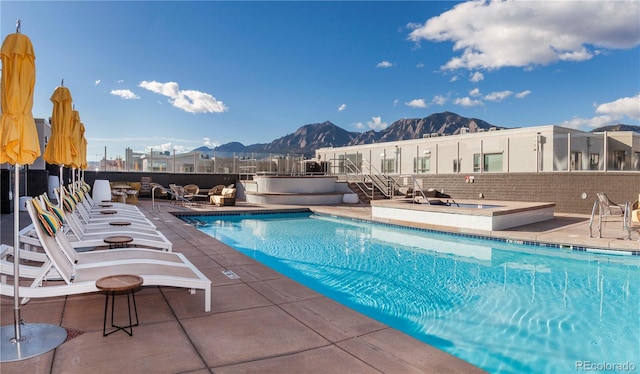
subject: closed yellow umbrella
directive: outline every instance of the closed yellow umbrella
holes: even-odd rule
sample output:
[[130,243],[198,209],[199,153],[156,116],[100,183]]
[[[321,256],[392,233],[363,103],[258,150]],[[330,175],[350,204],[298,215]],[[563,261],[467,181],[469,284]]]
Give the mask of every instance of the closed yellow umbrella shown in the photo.
[[[84,132],[84,127],[80,120],[80,116],[78,110],[72,110],[72,130],[70,139],[72,147],[73,160],[70,165],[74,169],[73,176],[73,190],[75,193],[76,185],[76,180],[80,180],[80,171],[83,167],[84,163],[86,168],[86,162],[83,162],[83,149],[82,144]],[[78,179],[76,179],[76,168],[78,171],[77,175]]]
[[[72,99],[71,94],[68,88],[64,87],[62,82],[61,86],[56,87],[50,99],[53,104],[53,108],[51,120],[51,136],[43,154],[43,159],[50,164],[59,165],[59,186],[64,187],[63,169],[65,165],[70,166],[73,161],[75,150],[71,140],[73,121]],[[59,206],[62,207],[64,195],[64,189],[60,188]]]
[[[2,76],[0,82],[1,95],[0,104],[1,111],[0,128],[0,162],[15,165],[14,187],[17,194],[19,190],[19,175],[20,165],[31,164],[40,154],[40,147],[35,123],[32,113],[35,78],[35,54],[30,40],[26,35],[20,34],[20,21],[18,21],[16,33],[7,36],[0,49],[0,58],[2,62]],[[13,326],[1,326],[0,331],[0,362],[7,362],[29,358],[50,351],[63,343],[67,335],[66,330],[59,326],[44,324],[26,324],[21,320],[20,311],[19,281],[20,275],[20,251],[15,250],[13,254],[14,267],[13,272],[14,322]],[[19,230],[20,226],[19,201],[17,195],[14,200],[14,216],[13,231],[14,249],[20,248]]]
[[33,163],[41,153],[35,122],[32,113],[35,78],[35,56],[31,40],[25,35],[17,33],[6,36],[0,51],[2,63],[2,70],[1,87],[2,93],[1,104],[2,112],[0,130],[0,163],[19,164],[23,165]]
[[80,167],[82,170],[86,170],[87,166],[87,141],[85,135],[85,128],[84,124],[80,121],[80,129],[81,139],[79,151],[80,153],[80,158],[81,162]]
[[81,125],[79,112],[76,110],[72,110],[72,124],[70,136],[69,140],[71,145],[72,160],[69,165],[73,168],[81,168],[81,164],[82,164],[80,148],[82,139],[82,135],[80,131],[80,125]]
[[51,120],[51,126],[52,130],[50,139],[45,149],[43,156],[44,160],[51,164],[63,166],[65,165],[69,166],[73,161],[74,156],[77,152],[71,140],[73,126],[72,99],[71,94],[68,88],[61,85],[55,89],[50,99],[53,103],[53,108]]

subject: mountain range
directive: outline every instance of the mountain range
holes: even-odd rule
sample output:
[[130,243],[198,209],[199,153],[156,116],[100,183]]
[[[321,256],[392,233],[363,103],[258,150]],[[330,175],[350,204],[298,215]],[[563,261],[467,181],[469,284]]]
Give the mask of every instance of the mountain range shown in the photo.
[[[401,119],[394,122],[382,131],[350,132],[328,121],[322,123],[308,124],[302,126],[293,133],[276,139],[270,143],[259,143],[246,146],[238,142],[231,142],[216,147],[212,149],[205,146],[194,150],[199,152],[213,155],[214,152],[224,154],[243,153],[301,154],[310,158],[314,156],[316,149],[326,147],[336,147],[421,138],[426,134],[454,135],[464,131],[472,133],[492,128],[503,129],[504,127],[495,126],[477,118],[467,118],[451,112],[434,113],[426,118]],[[608,131],[633,131],[640,132],[640,126],[618,124],[594,129],[593,132]]]

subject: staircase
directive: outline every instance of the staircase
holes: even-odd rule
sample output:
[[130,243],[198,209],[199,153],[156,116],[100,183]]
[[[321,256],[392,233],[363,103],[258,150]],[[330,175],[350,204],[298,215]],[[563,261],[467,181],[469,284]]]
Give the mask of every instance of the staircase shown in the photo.
[[349,159],[337,159],[330,163],[333,167],[338,166],[338,172],[332,173],[337,176],[337,180],[346,182],[351,190],[359,196],[359,200],[363,202],[369,202],[372,200],[389,199],[393,197],[397,187],[397,182],[389,176],[382,173],[369,163],[365,164],[363,168],[356,165]]
[[358,195],[360,201],[363,202],[368,203],[372,200],[378,200],[385,199],[389,198],[385,196],[382,191],[381,191],[370,182],[349,182],[348,185],[351,190]]

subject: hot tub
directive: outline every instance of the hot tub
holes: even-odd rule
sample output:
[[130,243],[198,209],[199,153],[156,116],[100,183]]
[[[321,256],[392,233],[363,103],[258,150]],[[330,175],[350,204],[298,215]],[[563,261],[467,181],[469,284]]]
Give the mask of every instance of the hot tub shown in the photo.
[[415,204],[410,200],[376,200],[371,202],[372,210],[372,218],[379,221],[407,221],[435,228],[442,226],[464,229],[489,231],[502,230],[529,224],[554,219],[555,203],[490,201],[486,200],[478,201],[459,201],[446,205]]

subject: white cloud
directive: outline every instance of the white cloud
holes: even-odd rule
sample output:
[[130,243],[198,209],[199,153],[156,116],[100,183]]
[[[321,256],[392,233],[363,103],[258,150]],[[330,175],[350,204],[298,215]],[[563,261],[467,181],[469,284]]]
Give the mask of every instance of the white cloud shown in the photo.
[[121,84],[125,81],[123,80],[117,80],[116,83]]
[[152,92],[160,94],[169,98],[169,102],[175,107],[190,113],[218,113],[225,112],[229,109],[223,102],[218,100],[210,94],[194,90],[180,90],[177,82],[167,82],[165,83],[153,81],[141,81],[139,87],[144,88]]
[[398,99],[394,99],[393,102],[393,106],[398,106],[396,105],[400,102],[399,101]]
[[423,68],[425,67],[424,63],[418,63],[416,66],[416,68]]
[[450,80],[449,82],[454,82],[458,80],[459,79],[458,76],[453,76]]
[[640,93],[634,97],[627,97],[621,98],[611,102],[605,103],[598,105],[596,109],[596,113],[608,115],[620,118],[622,117],[626,117],[640,121]]
[[153,150],[155,152],[173,151],[175,149],[177,153],[178,153],[182,152],[185,147],[181,146],[176,146],[174,143],[170,142],[166,142],[168,143],[163,143],[158,145],[148,146],[145,147],[145,152],[149,153]]
[[131,90],[125,89],[121,90],[112,90],[111,89],[110,94],[121,97],[123,99],[139,99],[139,97],[134,93]]
[[612,125],[617,123],[617,119],[607,115],[590,118],[586,118],[575,117],[570,120],[562,122],[559,126],[575,129],[589,130],[603,126]]
[[437,95],[433,98],[432,102],[438,105],[443,105],[445,104],[447,100],[445,97],[438,95]]
[[455,99],[454,103],[465,107],[482,106],[484,105],[482,101],[478,100],[475,100],[468,97],[463,97],[465,98],[459,98]]
[[353,127],[359,130],[360,130],[365,128],[365,126],[362,122],[358,122],[358,123],[353,124]]
[[471,74],[469,80],[472,82],[478,82],[484,80],[484,76],[482,73],[478,72],[475,72]]
[[206,146],[213,148],[217,147],[219,144],[220,146],[219,142],[215,141],[213,141],[209,138],[205,137],[204,139],[203,137],[203,145]]
[[530,90],[526,90],[515,94],[515,97],[519,99],[525,98],[527,96],[532,92]]
[[385,60],[380,62],[375,66],[378,68],[389,68],[393,66],[394,66],[394,64],[390,62]]
[[603,115],[587,118],[575,117],[570,120],[562,122],[560,126],[576,129],[581,129],[588,130],[604,126],[617,124],[624,120],[625,117],[637,120],[640,120],[640,94],[633,97],[626,97],[615,100],[611,102],[601,104],[596,107],[595,112]]
[[101,80],[97,79],[99,80],[95,80],[94,83],[95,86],[99,85],[101,82]]
[[408,106],[414,108],[426,108],[428,105],[425,101],[424,99],[414,99],[409,102],[405,103]]
[[480,90],[477,88],[475,88],[469,91],[469,95],[472,96],[476,97],[481,95]]
[[347,106],[347,105],[343,103],[344,104],[342,104],[338,107],[338,111],[341,112],[345,110]]
[[139,83],[139,87],[144,88],[148,90],[174,99],[178,96],[179,88],[177,82],[172,82],[164,83],[153,81],[143,81]]
[[194,148],[180,145],[174,145],[173,148],[177,154],[191,152],[193,149]]
[[513,94],[513,92],[508,90],[504,90],[506,91],[494,92],[490,93],[485,96],[484,99],[490,101],[498,102],[503,100],[507,98]]
[[381,130],[387,127],[388,125],[387,123],[383,122],[382,121],[380,116],[374,116],[371,121],[367,122],[368,127],[375,130]]
[[422,40],[437,42],[452,42],[456,55],[444,65],[442,69],[494,69],[504,67],[525,67],[550,64],[561,60],[574,61],[587,60],[600,53],[602,49],[630,49],[640,44],[640,3],[636,0],[614,1],[470,1],[459,4],[450,10],[428,20],[419,27],[414,26],[408,38],[418,43]]

